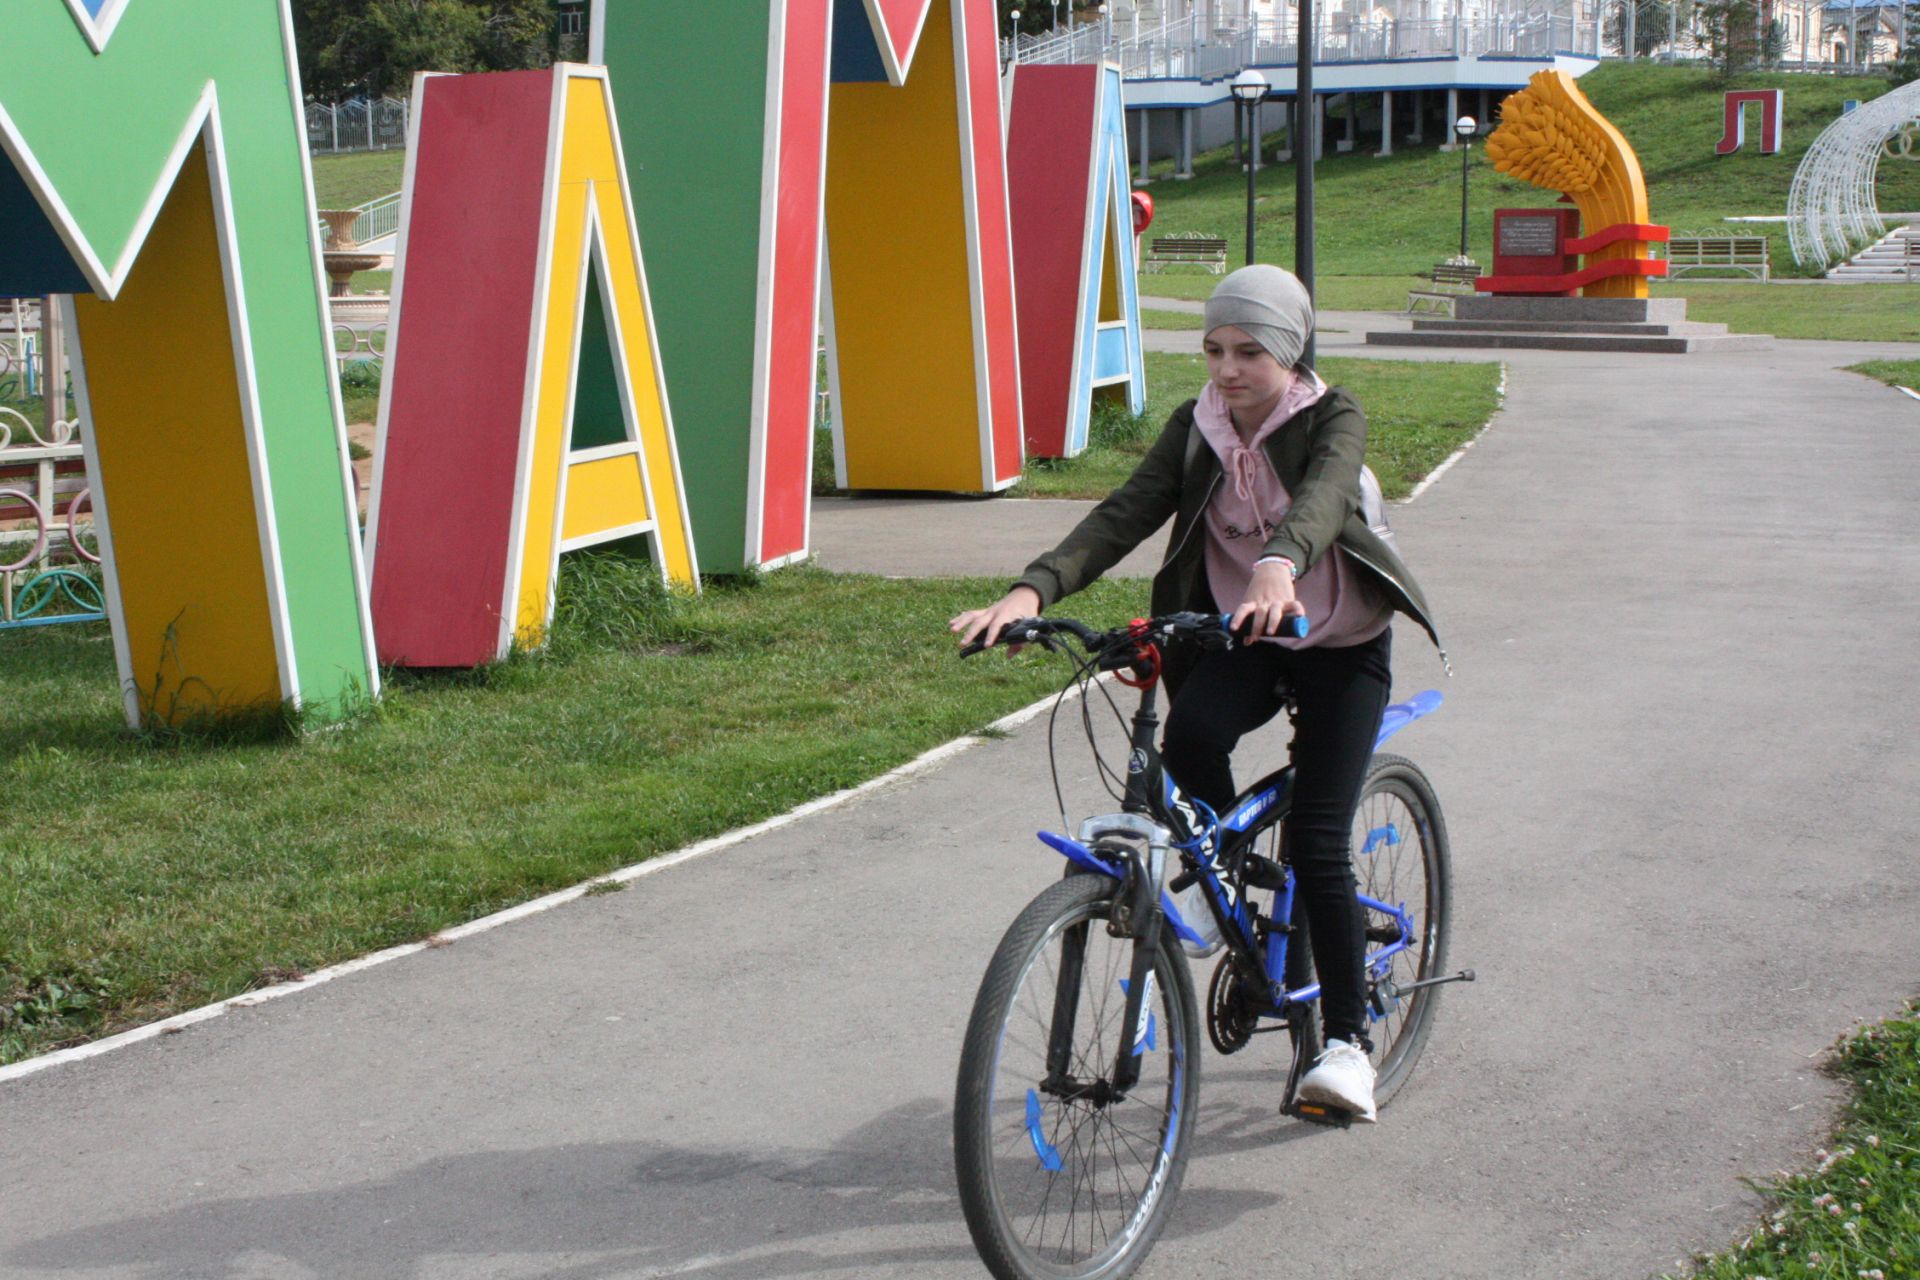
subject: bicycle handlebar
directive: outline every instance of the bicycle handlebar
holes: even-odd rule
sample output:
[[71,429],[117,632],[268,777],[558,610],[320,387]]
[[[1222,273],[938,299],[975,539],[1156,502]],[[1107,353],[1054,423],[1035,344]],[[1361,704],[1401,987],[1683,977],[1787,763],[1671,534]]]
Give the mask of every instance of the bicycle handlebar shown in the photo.
[[[1007,625],[993,645],[978,639],[962,647],[959,654],[964,659],[996,645],[1037,643],[1050,648],[1054,637],[1067,634],[1078,640],[1088,656],[1105,657],[1116,654],[1120,663],[1131,661],[1133,653],[1144,643],[1164,643],[1177,639],[1195,639],[1205,648],[1228,648],[1237,642],[1247,643],[1230,630],[1231,614],[1180,612],[1132,622],[1125,626],[1104,631],[1095,630],[1073,619],[1036,617],[1019,619]],[[1309,633],[1309,620],[1303,615],[1293,615],[1283,619],[1280,635],[1303,640]]]

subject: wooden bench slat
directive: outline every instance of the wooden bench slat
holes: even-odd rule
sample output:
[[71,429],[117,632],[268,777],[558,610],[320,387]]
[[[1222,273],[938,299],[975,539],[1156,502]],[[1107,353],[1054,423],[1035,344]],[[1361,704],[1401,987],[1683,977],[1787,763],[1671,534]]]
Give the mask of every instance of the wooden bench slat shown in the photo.
[[1677,278],[1696,269],[1736,270],[1764,282],[1770,277],[1770,241],[1766,236],[1675,236],[1667,244],[1668,278]]

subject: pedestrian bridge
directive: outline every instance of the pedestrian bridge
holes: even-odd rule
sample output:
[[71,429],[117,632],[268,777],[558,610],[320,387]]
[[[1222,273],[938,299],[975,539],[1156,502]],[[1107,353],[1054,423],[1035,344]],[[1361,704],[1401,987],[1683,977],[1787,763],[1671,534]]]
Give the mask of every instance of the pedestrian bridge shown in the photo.
[[[1470,113],[1485,131],[1496,103],[1541,70],[1558,69],[1579,76],[1600,63],[1601,20],[1558,9],[1526,13],[1401,19],[1377,8],[1369,14],[1330,13],[1320,16],[1312,40],[1316,153],[1324,153],[1329,99],[1345,130],[1334,146],[1343,152],[1367,143],[1386,156],[1396,142],[1451,141],[1449,123]],[[1135,113],[1139,135],[1133,150],[1143,178],[1152,153],[1177,155],[1177,176],[1189,176],[1197,128],[1202,149],[1239,130],[1231,110],[1230,79],[1250,67],[1266,76],[1287,122],[1291,120],[1300,47],[1297,28],[1290,21],[1255,15],[1208,22],[1201,13],[1145,22],[1135,15],[1005,42],[1002,53],[1011,70],[1020,65],[1110,62],[1122,68],[1127,109]]]

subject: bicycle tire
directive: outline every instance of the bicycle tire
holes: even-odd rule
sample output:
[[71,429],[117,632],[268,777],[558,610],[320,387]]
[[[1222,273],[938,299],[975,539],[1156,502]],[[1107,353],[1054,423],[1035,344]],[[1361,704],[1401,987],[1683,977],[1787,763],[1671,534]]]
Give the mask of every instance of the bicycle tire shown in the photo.
[[998,1280],[1119,1280],[1139,1267],[1163,1227],[1182,1180],[1194,1126],[1199,1084],[1199,1018],[1187,960],[1170,928],[1162,930],[1140,1082],[1122,1099],[1101,1105],[1048,1093],[1042,1087],[1062,961],[1073,946],[1083,947],[1071,1039],[1074,1075],[1102,1078],[1121,1032],[1134,941],[1109,935],[1105,923],[1120,883],[1105,876],[1063,878],[1034,899],[1008,928],[987,969],[974,1002],[958,1071],[954,1119],[956,1174],[965,1219],[982,1259]]
[[[1449,934],[1451,893],[1450,852],[1444,821],[1431,783],[1414,763],[1395,755],[1378,755],[1371,763],[1356,813],[1353,859],[1360,892],[1381,901],[1405,906],[1413,921],[1414,943],[1369,974],[1370,994],[1383,976],[1400,985],[1440,976],[1445,968]],[[1403,1087],[1429,1037],[1442,987],[1426,987],[1390,1002],[1383,1018],[1376,1014],[1370,1029],[1376,1073],[1375,1104],[1382,1107]],[[1386,917],[1367,911],[1370,926]]]

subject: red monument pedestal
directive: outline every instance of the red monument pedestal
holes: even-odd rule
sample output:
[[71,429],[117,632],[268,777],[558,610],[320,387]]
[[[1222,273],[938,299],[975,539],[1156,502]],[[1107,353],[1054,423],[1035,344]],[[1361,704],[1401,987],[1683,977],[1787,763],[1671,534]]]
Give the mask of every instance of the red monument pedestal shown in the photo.
[[[1481,280],[1478,287],[1489,292],[1504,292],[1497,283],[1511,278],[1568,277],[1578,270],[1578,254],[1569,250],[1568,245],[1579,237],[1579,212],[1574,207],[1560,206],[1544,208],[1500,209],[1495,211],[1494,274]],[[1527,291],[1550,296],[1571,296],[1578,286],[1560,289]]]
[[1499,295],[1566,297],[1599,280],[1620,275],[1665,276],[1668,263],[1652,258],[1608,256],[1591,260],[1582,268],[1579,259],[1612,245],[1628,242],[1664,243],[1670,238],[1667,226],[1618,223],[1588,237],[1579,237],[1579,212],[1571,207],[1555,206],[1543,208],[1501,209],[1495,211],[1494,275],[1480,277],[1475,284],[1479,291]]

